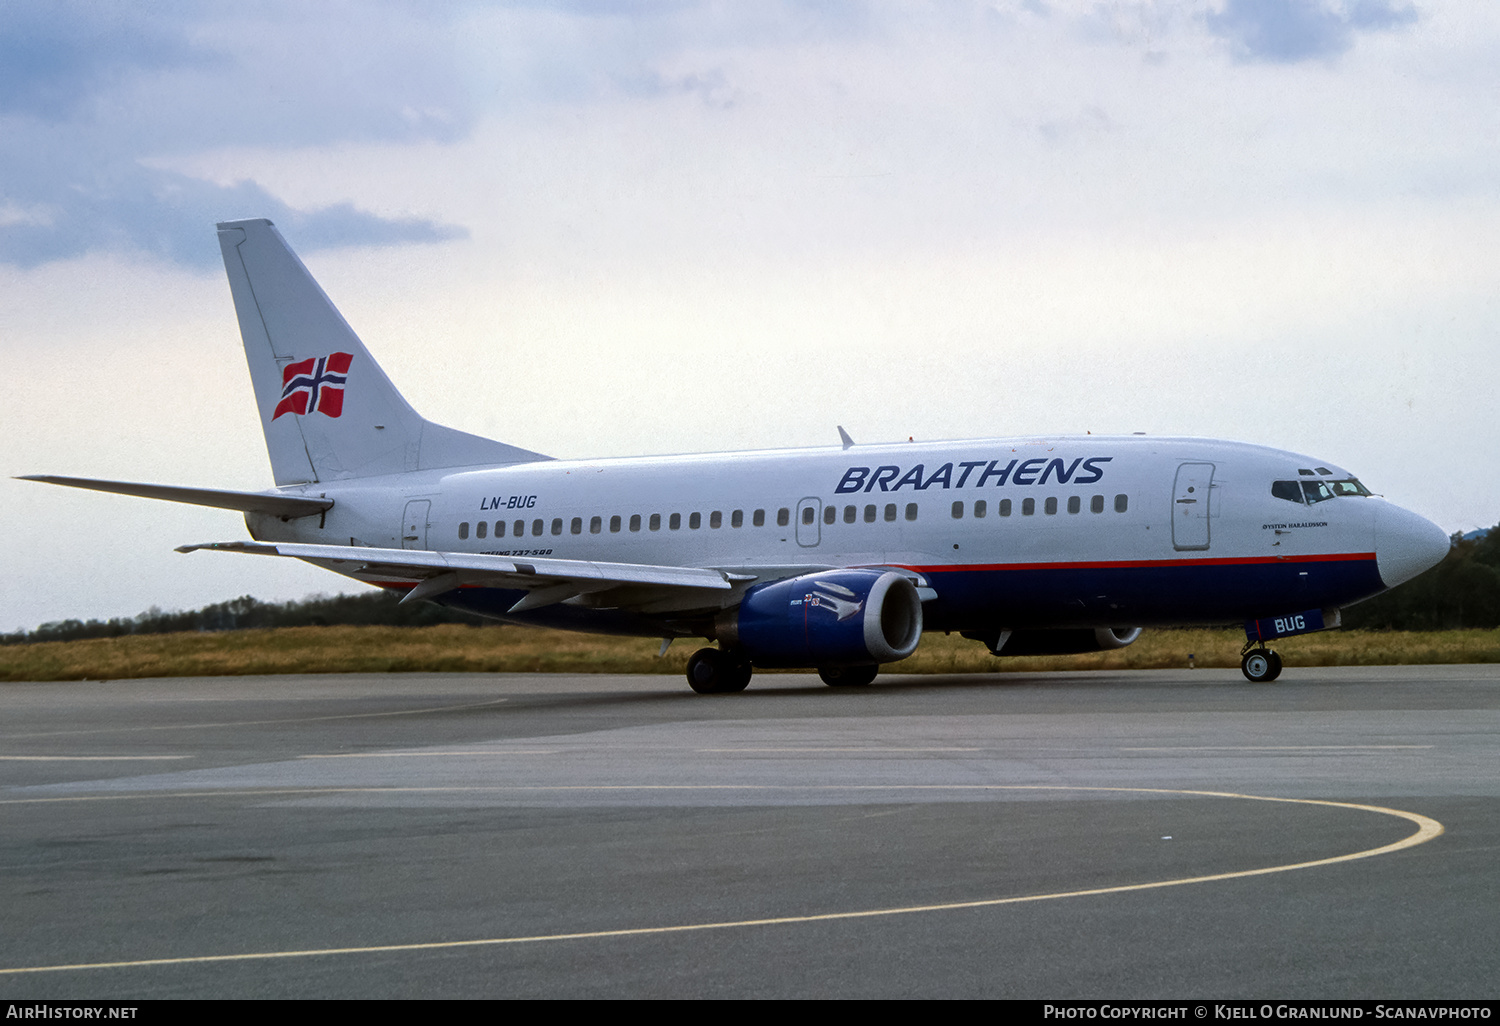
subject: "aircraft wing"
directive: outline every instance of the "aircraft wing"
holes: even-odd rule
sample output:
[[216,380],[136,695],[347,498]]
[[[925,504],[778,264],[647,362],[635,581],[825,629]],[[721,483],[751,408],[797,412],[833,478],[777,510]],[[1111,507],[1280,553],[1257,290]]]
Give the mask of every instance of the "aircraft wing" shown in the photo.
[[755,579],[755,575],[737,574],[713,569],[528,557],[511,557],[455,552],[273,542],[222,542],[180,546],[177,551],[186,553],[198,550],[226,551],[297,558],[316,562],[360,579],[414,581],[414,586],[402,601],[429,598],[467,585],[525,590],[529,592],[507,611],[516,613],[615,588],[631,587],[638,605],[641,599],[656,600],[692,589],[731,590],[736,583]]

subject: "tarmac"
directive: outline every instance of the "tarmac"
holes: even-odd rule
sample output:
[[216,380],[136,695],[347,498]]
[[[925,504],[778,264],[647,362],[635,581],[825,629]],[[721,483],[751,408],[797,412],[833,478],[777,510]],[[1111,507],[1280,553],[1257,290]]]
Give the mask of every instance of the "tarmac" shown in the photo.
[[881,677],[870,688],[828,689],[811,674],[759,674],[745,693],[702,697],[671,676],[411,674],[195,678],[0,685],[0,852],[5,894],[0,946],[0,998],[1006,997],[1052,999],[1496,998],[1500,980],[1500,666],[1288,668],[1276,683],[1253,685],[1226,669]]

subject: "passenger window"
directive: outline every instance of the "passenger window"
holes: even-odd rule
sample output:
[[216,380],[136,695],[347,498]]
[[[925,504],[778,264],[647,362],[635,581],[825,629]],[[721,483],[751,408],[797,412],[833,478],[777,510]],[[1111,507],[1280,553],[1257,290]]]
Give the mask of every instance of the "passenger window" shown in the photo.
[[514,522],[513,529],[513,535],[516,537],[522,537],[525,533],[525,524],[524,520],[518,520]]
[[622,523],[620,515],[613,515],[610,520],[610,529],[611,533],[616,533],[620,531]]
[[905,508],[905,520],[915,522],[918,517],[918,503],[908,503]]
[[831,505],[824,506],[824,513],[823,520],[826,525],[831,525],[835,523],[837,515],[837,508]]
[[719,511],[710,512],[709,525],[711,529],[718,529],[722,527],[722,513]]
[[1078,514],[1081,510],[1081,497],[1074,495],[1068,498],[1067,510],[1069,514]]
[[476,522],[476,538],[483,539],[487,536],[488,522]]
[[681,513],[674,513],[670,515],[668,525],[670,530],[679,530],[681,527]]
[[753,514],[752,519],[753,526],[762,528],[765,524],[765,509],[756,509]]
[[555,536],[563,534],[563,522],[561,518],[554,518],[551,527],[551,533]]
[[1054,496],[1045,498],[1044,508],[1046,515],[1055,515],[1058,510],[1058,499]]
[[590,534],[597,534],[601,533],[602,527],[602,518],[599,516],[593,516],[590,521]]
[[731,515],[731,528],[741,528],[743,525],[743,511],[739,510],[734,510]]
[[701,513],[697,512],[694,512],[689,515],[689,528],[695,530],[700,529],[702,522]]
[[1128,497],[1124,494],[1116,494],[1114,501],[1114,510],[1118,513],[1126,513],[1128,505]]
[[843,520],[847,524],[852,524],[856,522],[858,515],[857,507],[853,505],[849,505],[844,508]]
[[1023,516],[1030,516],[1035,514],[1035,502],[1034,498],[1025,498],[1022,502],[1022,507],[1021,511]]
[[777,525],[783,527],[788,526],[790,522],[790,512],[788,508],[779,508],[777,516]]
[[895,522],[897,519],[897,504],[890,503],[885,505],[884,514],[884,520],[887,522]]
[[532,526],[532,532],[533,536],[540,536],[544,534],[545,526],[543,519],[534,519]]
[[811,525],[815,522],[816,514],[813,507],[809,506],[802,509],[802,523],[805,525]]
[[630,532],[638,532],[641,528],[642,517],[638,513],[630,516],[629,526]]
[[460,522],[458,529],[458,538],[461,540],[466,540],[469,535],[469,522]]
[[975,500],[973,507],[973,515],[976,519],[985,517],[987,510],[987,504],[986,500]]
[[571,519],[570,526],[570,532],[574,535],[578,535],[582,533],[583,522],[581,517],[575,517]]
[[952,503],[951,512],[952,519],[960,519],[963,517],[964,509],[964,505],[963,501],[956,501]]
[[863,519],[865,523],[875,523],[877,519],[877,507],[872,504],[864,506]]
[[1009,517],[1012,513],[1012,501],[1009,498],[1000,500],[997,511],[1000,517]]
[[496,521],[494,527],[494,538],[501,538],[505,536],[506,530],[506,522],[502,520],[500,521]]
[[1104,512],[1104,496],[1100,495],[1095,495],[1091,497],[1090,508],[1092,513],[1098,514]]
[[653,513],[650,517],[648,526],[650,531],[658,531],[661,526],[661,515],[658,513]]
[[1271,490],[1273,497],[1301,504],[1304,502],[1300,481],[1274,481]]

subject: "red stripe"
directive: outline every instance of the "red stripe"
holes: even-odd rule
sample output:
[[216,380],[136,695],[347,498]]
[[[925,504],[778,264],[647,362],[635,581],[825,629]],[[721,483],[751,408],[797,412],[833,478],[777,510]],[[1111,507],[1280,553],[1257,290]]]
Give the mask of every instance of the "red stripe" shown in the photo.
[[[1318,554],[1278,557],[1233,557],[1206,559],[1137,560],[1115,561],[1024,563],[996,564],[953,564],[939,565],[881,564],[925,574],[952,572],[1088,569],[1116,569],[1207,566],[1261,565],[1283,563],[1341,562],[1373,561],[1377,558],[1375,552]],[[364,581],[379,587],[391,589],[410,589],[416,585],[411,582],[383,581]],[[485,587],[481,585],[464,584],[461,589]]]
[[936,573],[960,571],[1007,571],[1030,570],[1153,568],[1164,567],[1259,565],[1285,563],[1372,561],[1377,557],[1374,552],[1361,553],[1338,553],[1290,556],[1206,558],[1192,559],[1143,560],[990,564],[953,564],[922,566],[905,564],[889,564],[921,573]]

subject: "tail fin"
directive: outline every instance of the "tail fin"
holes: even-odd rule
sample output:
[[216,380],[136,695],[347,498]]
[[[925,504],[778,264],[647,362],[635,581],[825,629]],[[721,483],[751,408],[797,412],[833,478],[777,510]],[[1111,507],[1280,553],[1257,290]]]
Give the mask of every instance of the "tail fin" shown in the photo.
[[538,461],[550,457],[427,422],[405,401],[269,219],[219,223],[218,234],[276,483],[282,485],[373,476],[414,470]]

